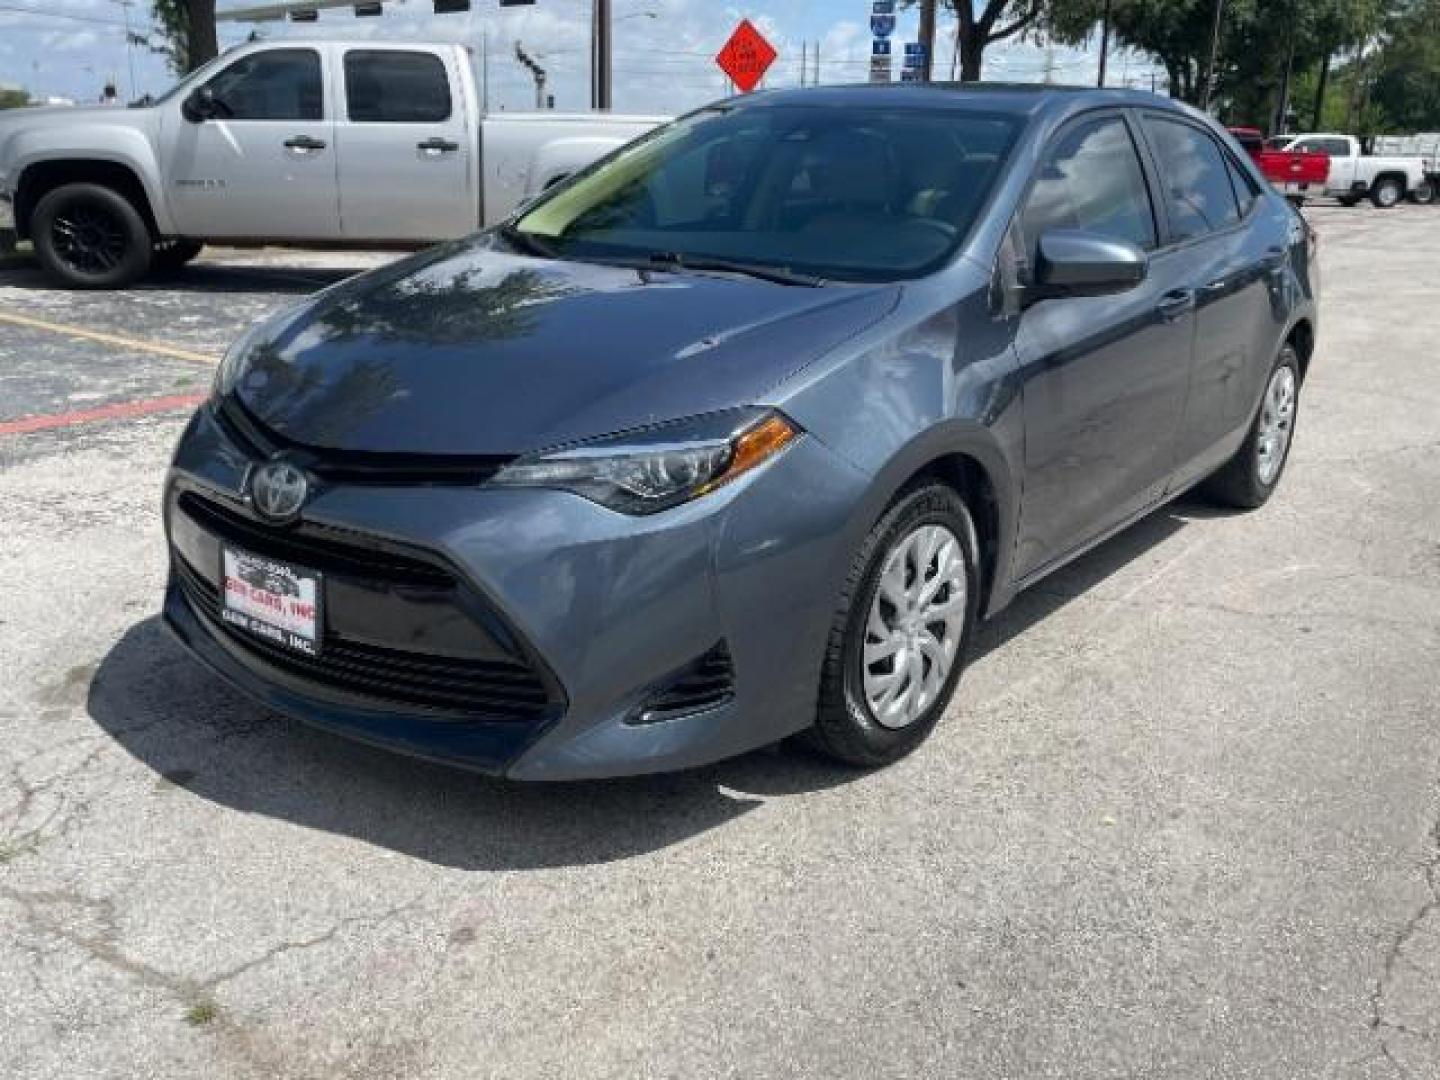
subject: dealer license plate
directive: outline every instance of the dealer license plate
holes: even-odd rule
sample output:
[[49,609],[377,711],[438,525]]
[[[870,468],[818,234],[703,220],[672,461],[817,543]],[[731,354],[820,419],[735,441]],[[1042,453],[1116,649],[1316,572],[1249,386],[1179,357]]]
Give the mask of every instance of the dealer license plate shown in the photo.
[[319,655],[321,632],[321,576],[318,572],[226,547],[223,551],[224,586],[223,619],[249,633],[297,652],[312,656]]

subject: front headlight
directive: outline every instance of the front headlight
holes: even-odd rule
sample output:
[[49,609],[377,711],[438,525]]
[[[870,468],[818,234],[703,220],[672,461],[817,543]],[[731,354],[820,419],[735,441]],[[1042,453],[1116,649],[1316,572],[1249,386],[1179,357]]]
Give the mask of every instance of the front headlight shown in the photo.
[[490,482],[494,486],[550,488],[572,492],[614,510],[631,515],[653,514],[705,495],[773,458],[800,435],[800,429],[776,410],[747,409],[714,414],[611,437],[521,459],[502,468]]

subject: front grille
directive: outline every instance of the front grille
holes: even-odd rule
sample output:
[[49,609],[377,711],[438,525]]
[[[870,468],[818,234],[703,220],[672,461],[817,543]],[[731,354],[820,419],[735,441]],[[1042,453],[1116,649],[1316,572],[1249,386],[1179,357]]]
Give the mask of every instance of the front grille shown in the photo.
[[642,703],[633,722],[640,724],[658,723],[684,715],[706,710],[729,702],[734,697],[734,674],[733,663],[727,644],[722,641],[672,677]]
[[212,501],[187,491],[178,498],[179,508],[209,534],[252,552],[325,572],[418,587],[444,590],[456,587],[455,577],[439,566],[401,553],[381,550],[358,543],[343,531],[309,523],[284,531],[266,527]]
[[527,664],[474,660],[405,652],[327,637],[317,658],[300,654],[241,631],[222,620],[222,602],[218,587],[198,574],[182,557],[175,558],[176,575],[193,608],[210,624],[213,632],[282,671],[302,679],[366,697],[491,720],[533,723],[545,718],[553,704],[543,682]]
[[229,438],[252,458],[263,460],[284,452],[321,480],[349,485],[478,486],[489,480],[506,464],[514,460],[514,456],[426,454],[330,450],[312,447],[286,438],[254,418],[238,401],[227,399],[214,411],[217,420]]

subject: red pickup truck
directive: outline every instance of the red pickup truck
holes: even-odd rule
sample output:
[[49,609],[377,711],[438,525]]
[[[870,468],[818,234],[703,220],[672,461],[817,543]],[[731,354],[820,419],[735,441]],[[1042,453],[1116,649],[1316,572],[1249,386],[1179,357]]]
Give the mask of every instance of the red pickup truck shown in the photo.
[[1325,192],[1330,169],[1330,156],[1324,153],[1268,150],[1262,132],[1253,128],[1233,127],[1228,130],[1256,162],[1263,173],[1280,192],[1298,206],[1310,195],[1322,196]]

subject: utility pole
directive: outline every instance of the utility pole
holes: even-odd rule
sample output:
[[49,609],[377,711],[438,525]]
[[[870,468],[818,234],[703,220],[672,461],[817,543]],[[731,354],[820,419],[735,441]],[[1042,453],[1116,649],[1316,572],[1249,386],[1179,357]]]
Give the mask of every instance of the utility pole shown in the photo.
[[524,51],[521,43],[517,40],[515,44],[515,54],[517,61],[530,70],[535,81],[536,109],[542,111],[546,108],[546,96],[545,91],[547,79],[547,73],[539,64]]
[[605,111],[612,108],[612,95],[611,0],[593,0],[592,15],[592,109]]
[[139,96],[136,84],[133,50],[134,45],[133,34],[130,19],[130,9],[133,4],[134,0],[111,0],[122,8],[126,43],[126,48],[129,78],[129,91],[127,100],[134,101]]
[[1102,26],[1097,87],[1105,87],[1110,31],[1112,0],[1104,0],[1102,12]]
[[800,71],[800,87],[806,86],[807,76],[808,52],[808,41],[802,41],[802,53]]
[[1201,91],[1201,107],[1204,112],[1209,110],[1214,82],[1215,69],[1217,64],[1219,40],[1223,16],[1224,0],[1215,0],[1214,16],[1208,62],[1204,74],[1204,84]]
[[928,83],[932,77],[936,22],[936,0],[921,0],[918,39],[924,52],[920,73],[920,81]]
[[1278,108],[1273,130],[1271,134],[1283,135],[1287,132],[1295,47],[1295,35],[1291,34],[1290,38],[1284,72],[1280,91]]

